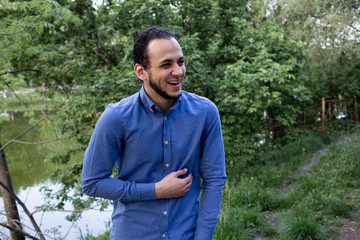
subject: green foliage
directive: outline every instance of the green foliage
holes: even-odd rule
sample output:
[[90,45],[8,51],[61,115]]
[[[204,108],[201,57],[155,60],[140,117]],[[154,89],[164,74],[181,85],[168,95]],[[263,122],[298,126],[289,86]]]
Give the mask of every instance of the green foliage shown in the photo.
[[252,27],[245,22],[241,23],[246,26],[245,32],[241,32],[240,39],[234,41],[248,43],[240,48],[237,54],[231,54],[237,56],[234,63],[227,64],[223,75],[218,81],[220,91],[216,91],[216,98],[221,116],[224,130],[224,140],[228,157],[230,162],[236,162],[236,156],[253,155],[260,140],[259,136],[265,136],[267,141],[284,136],[283,130],[295,124],[303,102],[309,100],[310,94],[304,86],[304,81],[295,75],[300,63],[301,53],[301,46],[294,42],[287,41],[285,36],[275,31],[276,27],[270,25],[259,30]]
[[326,213],[336,216],[349,218],[353,217],[356,207],[353,203],[345,201],[341,199],[339,199],[333,198],[335,199],[331,199],[328,204],[328,212]]
[[310,80],[309,83],[314,95],[320,100],[321,97],[332,98],[337,98],[340,96],[347,98],[351,98],[355,95],[359,95],[360,91],[359,84],[359,56],[360,50],[359,37],[360,32],[358,27],[359,19],[359,9],[360,5],[359,1],[333,1],[329,0],[315,1],[302,1],[280,0],[275,2],[271,1],[254,1],[254,8],[257,13],[253,20],[258,24],[261,25],[269,21],[278,23],[282,32],[289,36],[290,40],[301,41],[306,44],[306,61],[304,69]]
[[213,239],[240,240],[247,240],[254,239],[258,230],[256,229],[263,227],[265,223],[264,219],[260,215],[259,210],[255,209],[248,208],[234,207],[234,208],[221,211],[220,216],[219,222],[217,226],[217,230],[214,235]]
[[325,222],[323,218],[314,215],[311,211],[307,210],[305,206],[299,206],[294,210],[290,211],[282,216],[280,220],[281,227],[280,228],[280,239],[287,240],[323,240],[327,239],[331,236],[330,231]]
[[279,165],[283,163],[287,163],[289,160],[289,156],[292,156],[292,161],[298,157],[302,158],[305,155],[309,153],[311,154],[325,146],[321,137],[314,135],[310,135],[301,138],[286,145],[278,149],[271,151],[260,152],[256,155],[259,162],[265,165]]

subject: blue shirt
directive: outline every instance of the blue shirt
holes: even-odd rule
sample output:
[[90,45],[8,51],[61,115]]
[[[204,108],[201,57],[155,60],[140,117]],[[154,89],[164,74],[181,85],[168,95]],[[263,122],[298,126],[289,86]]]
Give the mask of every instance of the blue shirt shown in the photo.
[[[226,181],[225,160],[220,121],[217,108],[210,100],[184,91],[167,113],[162,112],[150,99],[143,88],[138,93],[108,106],[98,121],[85,154],[82,175],[82,185],[84,193],[88,195],[113,200],[114,206],[112,217],[112,229],[110,238],[116,240],[157,240],[161,239],[180,240],[207,240],[212,238],[219,216],[222,198],[222,190]],[[189,192],[184,197],[169,199],[155,199],[155,183],[161,180],[170,173],[186,167],[193,176],[193,181]],[[110,178],[115,163],[118,171],[118,179]],[[201,200],[199,204],[199,195],[201,187],[200,179],[202,179],[202,189]]]

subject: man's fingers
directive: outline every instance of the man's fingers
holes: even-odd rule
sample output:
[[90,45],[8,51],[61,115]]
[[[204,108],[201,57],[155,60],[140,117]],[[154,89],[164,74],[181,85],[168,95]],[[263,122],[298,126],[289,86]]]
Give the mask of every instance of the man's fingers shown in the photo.
[[182,175],[186,174],[187,170],[187,168],[183,168],[185,169],[181,169],[175,172],[174,172],[176,177],[182,176]]
[[191,173],[186,177],[184,179],[186,183],[191,182],[192,182],[192,180],[193,178]]
[[184,179],[185,183],[185,187],[187,188],[191,188],[189,187],[193,184],[192,183],[193,178],[191,173],[185,178]]

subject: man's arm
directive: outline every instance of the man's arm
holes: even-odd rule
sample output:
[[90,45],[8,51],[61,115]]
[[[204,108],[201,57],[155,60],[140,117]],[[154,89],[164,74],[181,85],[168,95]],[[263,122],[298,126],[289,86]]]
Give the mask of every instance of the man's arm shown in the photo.
[[101,116],[97,123],[84,156],[84,160],[81,180],[84,193],[90,196],[100,197],[112,200],[127,202],[146,200],[151,200],[155,199],[155,183],[138,183],[112,178],[110,177],[113,171],[113,168],[120,155],[122,145],[123,133],[121,122],[114,109],[108,107]]
[[227,178],[225,170],[225,157],[222,137],[220,119],[216,106],[212,104],[208,106],[208,113],[207,120],[201,141],[200,175],[203,180],[202,187],[202,191],[199,214],[198,220],[198,224],[195,235],[195,240],[211,240],[216,226],[218,222],[222,199],[222,191]]
[[157,183],[140,183],[111,178],[113,167],[120,154],[121,148],[122,131],[119,125],[119,121],[111,108],[107,108],[100,118],[93,133],[88,147],[85,153],[82,175],[82,184],[83,192],[90,196],[100,197],[113,200],[125,202],[130,202],[146,200],[151,200],[163,198],[176,198],[186,195],[190,189],[192,182],[192,175],[190,174],[184,179],[178,178],[187,172],[186,168],[171,173]]

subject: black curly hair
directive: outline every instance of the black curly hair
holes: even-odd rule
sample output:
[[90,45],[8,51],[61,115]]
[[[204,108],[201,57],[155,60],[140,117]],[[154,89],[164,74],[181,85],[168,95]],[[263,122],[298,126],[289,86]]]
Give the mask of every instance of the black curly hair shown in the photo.
[[147,52],[147,48],[151,40],[158,39],[166,39],[175,38],[175,36],[174,32],[168,29],[164,28],[154,27],[150,27],[139,34],[135,39],[134,47],[132,51],[132,56],[134,61],[134,65],[138,64],[142,65],[146,70],[150,65],[149,58]]

